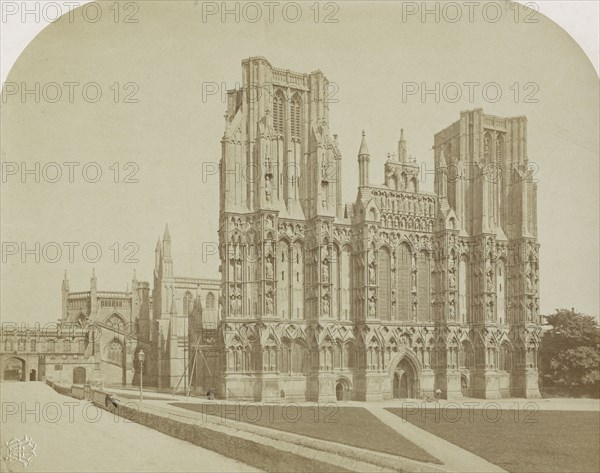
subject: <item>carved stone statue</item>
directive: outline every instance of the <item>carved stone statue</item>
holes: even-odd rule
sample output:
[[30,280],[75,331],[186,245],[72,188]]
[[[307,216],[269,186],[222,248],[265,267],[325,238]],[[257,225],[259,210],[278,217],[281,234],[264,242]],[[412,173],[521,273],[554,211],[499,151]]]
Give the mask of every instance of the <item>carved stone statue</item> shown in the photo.
[[493,291],[493,272],[490,267],[486,275],[486,283],[487,291],[489,292]]
[[271,294],[267,294],[266,299],[266,314],[270,315],[273,314],[273,295]]
[[454,273],[455,272],[450,272],[449,277],[449,285],[450,289],[455,289],[456,287],[456,279]]
[[273,267],[273,262],[271,257],[267,258],[265,264],[266,274],[266,278],[269,279],[273,279],[274,274]]
[[265,179],[265,197],[267,202],[271,202],[272,194],[272,179],[270,175],[267,175]]
[[236,307],[237,305],[236,312],[237,314],[241,314],[242,306],[242,298],[241,291],[238,287],[237,292],[236,303]]
[[417,316],[417,299],[416,294],[414,297],[413,295],[411,320],[416,320]]
[[329,314],[329,300],[328,298],[324,298],[322,302],[322,312],[324,316],[330,315]]
[[486,305],[486,318],[489,322],[490,321],[493,319],[493,305],[490,303]]
[[376,276],[375,273],[375,266],[373,261],[369,267],[369,284],[370,284],[374,285],[375,283]]
[[329,268],[327,262],[324,261],[322,264],[322,278],[323,282],[329,282]]
[[241,259],[238,259],[236,262],[236,280],[241,281],[242,279],[242,263]]
[[369,302],[369,318],[375,318],[376,314],[375,304],[375,300],[374,299],[370,299]]

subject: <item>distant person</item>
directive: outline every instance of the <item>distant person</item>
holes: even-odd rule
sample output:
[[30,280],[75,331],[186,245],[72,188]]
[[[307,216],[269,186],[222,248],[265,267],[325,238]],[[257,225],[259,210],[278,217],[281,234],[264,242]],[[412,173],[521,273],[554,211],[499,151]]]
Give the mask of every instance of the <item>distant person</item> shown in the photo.
[[115,397],[114,399],[110,394],[107,394],[105,398],[105,405],[108,409],[109,408],[111,407],[115,409],[118,407],[118,401]]
[[442,392],[440,388],[437,388],[435,392],[435,396],[437,400],[441,399]]
[[213,388],[210,388],[207,392],[207,399],[210,400],[214,400],[215,398],[215,393]]

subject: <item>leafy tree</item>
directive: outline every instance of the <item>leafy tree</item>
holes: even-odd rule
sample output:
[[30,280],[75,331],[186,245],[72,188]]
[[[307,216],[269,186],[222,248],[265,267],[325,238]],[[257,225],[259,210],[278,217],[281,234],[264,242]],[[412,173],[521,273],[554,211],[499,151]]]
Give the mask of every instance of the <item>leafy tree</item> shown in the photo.
[[540,368],[545,384],[565,388],[572,394],[582,394],[586,393],[598,396],[600,385],[600,332],[597,322],[593,317],[565,309],[557,309],[555,313],[546,317],[547,324],[552,328],[545,332],[542,338],[540,350]]

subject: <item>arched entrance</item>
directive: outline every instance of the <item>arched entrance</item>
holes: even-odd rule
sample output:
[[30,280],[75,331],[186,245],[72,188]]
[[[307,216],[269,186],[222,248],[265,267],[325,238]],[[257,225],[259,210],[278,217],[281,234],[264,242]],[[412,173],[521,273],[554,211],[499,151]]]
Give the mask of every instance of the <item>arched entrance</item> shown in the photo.
[[466,377],[467,376],[461,376],[461,392],[463,397],[469,397],[468,381]]
[[85,368],[81,367],[77,367],[73,369],[73,384],[81,385],[86,383],[86,372]]
[[413,364],[405,357],[398,364],[393,376],[393,397],[396,399],[400,399],[413,398],[417,397],[418,389],[418,378]]
[[339,401],[348,400],[350,396],[350,384],[345,378],[341,378],[336,381],[335,390],[336,396],[336,400]]
[[344,386],[341,384],[343,383],[337,383],[336,386],[336,400],[340,401],[343,400],[344,396],[343,391],[344,393]]
[[29,380],[32,381],[37,381],[37,373],[35,369],[31,369],[30,371]]
[[25,381],[25,361],[19,358],[13,357],[5,359],[4,364],[3,375],[2,379],[6,381]]

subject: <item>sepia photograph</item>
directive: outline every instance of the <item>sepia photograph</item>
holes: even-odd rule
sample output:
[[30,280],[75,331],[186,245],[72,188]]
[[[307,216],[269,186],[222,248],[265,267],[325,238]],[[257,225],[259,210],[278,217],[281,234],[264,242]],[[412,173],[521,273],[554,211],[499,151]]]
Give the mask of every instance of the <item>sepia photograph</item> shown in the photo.
[[0,471],[70,473],[199,472],[600,473],[600,1],[404,1],[0,0],[0,406]]

